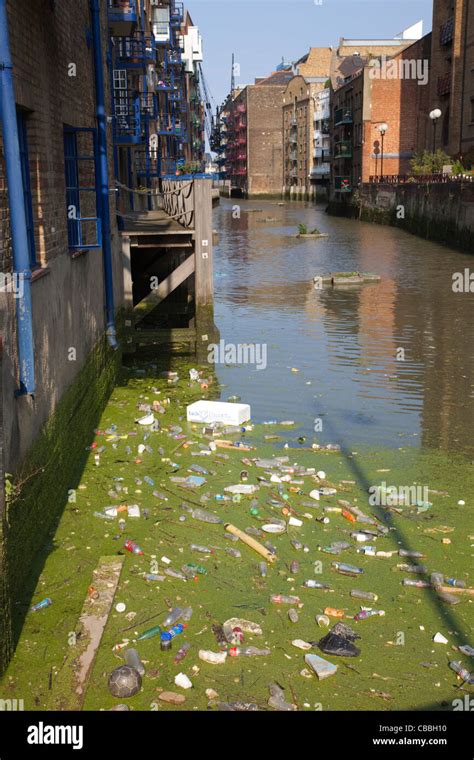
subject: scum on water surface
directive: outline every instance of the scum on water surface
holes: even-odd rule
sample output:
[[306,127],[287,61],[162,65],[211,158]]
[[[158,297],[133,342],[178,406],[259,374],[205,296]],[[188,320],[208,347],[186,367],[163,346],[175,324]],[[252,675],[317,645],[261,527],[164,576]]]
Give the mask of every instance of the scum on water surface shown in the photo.
[[[264,440],[271,428],[259,424],[239,438],[256,450],[217,449],[229,459],[192,455],[205,440],[200,427],[186,423],[186,405],[198,398],[219,398],[221,391],[214,382],[207,390],[189,381],[189,364],[181,359],[171,365],[181,379],[170,385],[155,363],[124,369],[122,382],[116,387],[103,414],[99,429],[102,433],[113,424],[121,437],[114,447],[101,433],[90,439],[105,447],[97,467],[92,450],[73,501],[65,501],[63,516],[44,554],[44,565],[33,597],[17,601],[27,606],[49,596],[53,605],[26,616],[13,659],[1,683],[1,698],[24,699],[26,710],[67,708],[71,703],[71,646],[80,649],[79,616],[100,557],[126,554],[114,602],[87,686],[83,710],[109,709],[121,701],[110,694],[106,685],[111,671],[124,662],[122,654],[113,651],[114,645],[162,622],[170,608],[192,606],[193,615],[185,631],[174,639],[171,651],[162,653],[158,636],[136,644],[146,669],[140,692],[126,701],[132,710],[208,709],[207,689],[213,688],[221,702],[246,701],[268,710],[269,683],[283,686],[286,700],[301,710],[365,710],[452,709],[452,701],[463,694],[448,661],[459,658],[469,670],[469,659],[452,648],[471,643],[472,598],[462,594],[456,607],[443,603],[433,590],[402,586],[406,574],[396,566],[406,561],[394,553],[390,558],[364,556],[348,533],[363,526],[349,523],[337,512],[323,512],[344,498],[388,527],[388,536],[377,538],[376,550],[395,551],[402,549],[423,552],[428,571],[463,580],[469,587],[473,533],[474,473],[471,463],[462,455],[411,448],[325,452],[311,450],[312,440],[298,442],[298,427],[271,427],[280,440]],[[260,556],[244,545],[226,541],[223,525],[198,522],[180,508],[182,502],[196,502],[242,529],[282,516],[281,508],[266,503],[280,494],[268,487],[239,502],[214,500],[226,485],[239,483],[241,470],[249,470],[248,483],[255,484],[264,470],[242,463],[243,458],[286,456],[294,463],[327,473],[323,485],[338,489],[335,495],[324,497],[311,508],[300,505],[317,483],[306,475],[300,494],[283,487],[304,525],[268,537],[276,547],[278,560],[269,567],[266,579],[259,575]],[[348,618],[360,610],[360,601],[349,596],[352,588],[378,593],[376,608],[385,610],[385,616],[358,622],[345,621],[361,634],[359,658],[330,657],[315,648],[310,650],[339,666],[336,675],[321,682],[305,673],[304,652],[291,645],[295,638],[314,643],[328,632],[314,621],[327,607],[343,609]],[[242,617],[261,625],[263,636],[246,636],[245,644],[271,648],[270,656],[228,658],[224,665],[211,665],[198,659],[199,649],[219,651],[212,627],[232,617]],[[397,485],[427,484],[431,490],[429,510],[401,506],[400,512],[369,506],[367,488],[382,481]],[[167,576],[163,583],[144,580],[155,557],[161,574],[165,555],[176,570],[190,561],[204,566],[208,572],[186,582]],[[126,518],[126,531],[120,535],[118,520],[104,521],[93,515],[124,499],[140,506],[140,518]],[[170,398],[165,414],[157,414],[161,428],[155,432],[136,424],[137,405]],[[185,492],[169,481],[172,474],[187,475],[192,463],[211,471],[201,488]],[[288,617],[288,605],[271,604],[270,594],[292,594],[300,597],[299,620],[293,624]],[[357,578],[340,575],[331,567],[334,559],[356,565],[365,571]],[[317,550],[339,540],[349,540],[352,548],[335,557]],[[160,691],[181,692],[186,701],[178,707],[159,701]],[[176,673],[188,674],[194,688],[184,691],[173,684]],[[144,556],[131,555],[122,548],[126,537],[137,541]],[[108,494],[119,477],[129,493],[115,500]],[[301,587],[310,578],[330,584],[332,592]],[[185,641],[192,645],[184,661],[174,666],[174,655]],[[197,554],[189,549],[191,542],[214,547],[212,555]],[[154,450],[136,455],[146,430],[150,433],[145,443]],[[178,440],[168,428],[180,425],[187,437]],[[434,643],[432,639],[439,630],[448,640],[447,646]],[[259,500],[259,515],[250,514],[250,498]],[[237,546],[242,557],[231,557],[225,549]],[[307,545],[309,551],[296,551],[291,540]],[[290,562],[299,561],[299,572],[290,575]],[[124,614],[114,610],[117,601],[127,605]],[[167,494],[167,502],[152,495],[154,490]],[[321,573],[315,574],[314,562],[321,561]],[[314,519],[327,514],[329,525]],[[146,475],[154,481],[154,487],[143,480]],[[180,465],[174,474],[170,461]]]

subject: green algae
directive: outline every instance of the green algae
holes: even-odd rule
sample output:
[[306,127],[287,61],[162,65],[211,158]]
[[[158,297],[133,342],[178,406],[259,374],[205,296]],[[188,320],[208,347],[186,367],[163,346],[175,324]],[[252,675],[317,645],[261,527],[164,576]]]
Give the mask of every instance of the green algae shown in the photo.
[[[115,601],[127,604],[125,614],[111,610],[83,704],[86,710],[108,709],[118,702],[106,689],[109,673],[124,661],[122,655],[113,651],[114,645],[162,622],[170,606],[192,606],[194,613],[184,633],[174,639],[172,652],[161,652],[158,637],[136,644],[147,670],[140,693],[126,702],[135,710],[207,709],[206,689],[215,689],[221,701],[248,700],[267,710],[268,685],[275,681],[285,688],[285,698],[303,710],[381,710],[452,709],[460,684],[448,666],[449,659],[462,659],[467,668],[470,662],[451,647],[471,643],[472,603],[464,594],[455,608],[442,603],[432,590],[404,587],[401,582],[407,575],[395,566],[410,559],[365,557],[351,548],[336,559],[363,567],[364,574],[355,579],[336,574],[330,565],[336,558],[317,549],[347,537],[354,526],[337,513],[330,513],[328,526],[303,517],[303,528],[289,528],[287,534],[269,537],[277,549],[278,561],[268,568],[267,579],[258,573],[259,556],[248,547],[226,541],[223,526],[198,522],[180,508],[181,502],[199,502],[205,492],[212,496],[201,505],[242,529],[260,522],[250,511],[250,498],[235,502],[217,502],[212,498],[227,485],[239,482],[239,472],[245,468],[252,484],[263,471],[242,464],[242,458],[258,456],[256,451],[219,450],[230,458],[218,464],[216,457],[195,457],[167,432],[168,425],[181,424],[190,440],[203,441],[198,428],[186,425],[185,405],[198,398],[219,395],[215,384],[208,391],[189,383],[186,362],[176,361],[181,379],[175,386],[158,377],[160,368],[148,366],[144,378],[129,370],[113,392],[98,426],[103,431],[115,423],[119,434],[139,433],[117,442],[116,449],[100,435],[94,439],[106,448],[97,467],[91,451],[78,487],[66,505],[53,540],[45,549],[44,566],[32,598],[20,600],[25,605],[50,595],[54,604],[38,613],[28,613],[14,657],[1,684],[1,698],[24,698],[26,710],[66,708],[68,703],[70,647],[78,647],[78,619],[99,557],[122,553],[125,537],[137,541],[145,555],[126,555]],[[263,457],[289,455],[290,461],[327,472],[327,483],[337,487],[337,496],[323,497],[313,510],[299,505],[316,483],[305,477],[304,495],[290,494],[289,504],[300,514],[323,515],[323,509],[344,498],[387,522],[389,535],[376,541],[377,550],[409,549],[425,553],[428,569],[469,582],[473,533],[474,473],[472,465],[460,455],[409,448],[323,453],[298,446],[295,428],[277,429],[289,449],[264,442],[268,426],[257,426],[244,438]],[[361,607],[349,594],[352,587],[378,593],[376,606],[387,614],[352,624],[361,636],[359,658],[327,658],[339,666],[336,676],[323,682],[302,675],[305,654],[290,644],[296,638],[314,642],[326,634],[314,620],[326,607],[341,608],[353,616]],[[220,667],[199,661],[198,649],[218,650],[212,626],[237,615],[262,625],[263,636],[246,637],[246,644],[270,647],[271,656],[258,658],[230,658]],[[431,508],[424,512],[404,506],[399,514],[368,505],[367,487],[383,482],[396,485],[422,484],[439,493],[430,493]],[[153,447],[153,454],[144,452],[136,464],[137,448],[145,431],[133,422],[139,415],[136,404],[169,398],[166,415],[157,415],[163,431],[151,432],[145,443]],[[169,577],[158,583],[145,582],[144,573],[164,570],[163,555],[171,559],[171,569],[191,561],[205,566],[208,572],[189,583]],[[180,465],[177,475],[186,475],[190,464],[198,464],[215,473],[201,489],[187,493],[168,481],[173,469],[167,459]],[[123,499],[141,506],[141,518],[127,518],[126,532],[119,535],[118,520],[104,521],[92,515]],[[181,691],[173,682],[178,671],[189,675],[195,688],[185,691],[186,703],[179,708],[158,701],[160,690]],[[270,604],[270,594],[297,594],[303,603],[297,625],[288,621],[287,607]],[[277,492],[262,488],[257,492],[262,520],[281,516],[281,510],[265,503]],[[333,592],[301,587],[308,577],[331,584]],[[213,556],[197,554],[189,549],[190,542],[216,547]],[[184,641],[192,645],[186,658],[176,667],[172,659]],[[108,495],[118,477],[129,492],[118,499]],[[449,646],[433,644],[432,637],[439,630],[449,639]],[[292,538],[310,546],[310,552],[294,551]],[[152,492],[167,488],[168,502],[155,498]],[[234,559],[225,552],[226,547],[238,547],[242,556]],[[296,559],[301,564],[298,574],[290,575],[289,564]],[[322,562],[322,573],[315,576],[314,561]],[[143,481],[145,474],[155,480],[154,488]]]

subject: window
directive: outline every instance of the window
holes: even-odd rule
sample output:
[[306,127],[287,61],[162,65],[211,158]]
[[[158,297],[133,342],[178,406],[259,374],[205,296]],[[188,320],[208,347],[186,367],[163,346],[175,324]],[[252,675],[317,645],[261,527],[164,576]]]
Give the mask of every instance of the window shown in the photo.
[[31,188],[29,158],[28,144],[27,125],[28,118],[26,112],[18,110],[17,115],[19,146],[23,187],[24,203],[27,230],[29,257],[30,267],[34,269],[37,265],[34,226],[33,208]]
[[67,219],[68,240],[70,249],[83,250],[101,247],[101,220],[99,214],[100,201],[96,179],[97,171],[97,151],[96,130],[87,128],[77,128],[66,126],[64,130],[64,141]]

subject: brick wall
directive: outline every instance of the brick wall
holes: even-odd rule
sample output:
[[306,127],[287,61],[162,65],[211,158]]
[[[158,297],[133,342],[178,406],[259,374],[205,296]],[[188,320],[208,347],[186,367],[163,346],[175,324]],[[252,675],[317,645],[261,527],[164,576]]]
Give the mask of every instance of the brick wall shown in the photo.
[[248,126],[248,194],[281,194],[283,171],[282,117],[282,98],[285,87],[258,85],[248,87],[248,108],[247,112]]

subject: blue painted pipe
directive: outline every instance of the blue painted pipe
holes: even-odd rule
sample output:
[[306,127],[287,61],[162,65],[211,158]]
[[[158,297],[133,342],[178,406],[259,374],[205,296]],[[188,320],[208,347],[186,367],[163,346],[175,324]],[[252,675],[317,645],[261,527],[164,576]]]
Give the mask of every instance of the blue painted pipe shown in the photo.
[[104,275],[106,320],[106,333],[109,344],[114,349],[118,347],[116,335],[111,242],[111,232],[109,198],[109,179],[107,145],[107,124],[105,102],[105,94],[101,29],[100,6],[99,0],[91,0],[90,4],[92,20],[92,28],[96,101],[96,113],[98,133],[98,149],[99,153],[98,174],[100,205],[99,211],[102,224],[102,244]]
[[0,116],[2,128],[8,187],[13,255],[14,275],[19,278],[22,285],[17,294],[17,328],[20,386],[15,395],[35,394],[34,344],[32,320],[31,275],[28,239],[17,123],[16,104],[13,83],[13,67],[9,42],[6,0],[0,0]]

